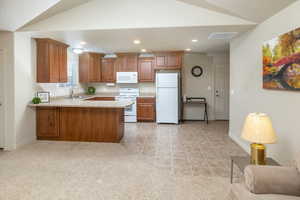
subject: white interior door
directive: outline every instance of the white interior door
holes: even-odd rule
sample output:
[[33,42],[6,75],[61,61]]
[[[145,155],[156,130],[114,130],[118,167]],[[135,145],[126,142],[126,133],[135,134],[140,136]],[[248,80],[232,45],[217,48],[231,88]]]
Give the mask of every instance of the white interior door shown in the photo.
[[215,68],[215,116],[216,120],[228,120],[229,118],[229,71],[226,65],[216,65]]
[[4,54],[3,50],[0,49],[0,148],[4,148],[5,142],[5,124],[4,105],[5,107],[4,102]]

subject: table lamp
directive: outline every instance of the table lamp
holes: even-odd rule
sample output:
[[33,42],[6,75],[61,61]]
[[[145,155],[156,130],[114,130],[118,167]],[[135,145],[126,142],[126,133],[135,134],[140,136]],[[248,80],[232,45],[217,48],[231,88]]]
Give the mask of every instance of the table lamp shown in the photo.
[[247,117],[245,121],[241,137],[246,140],[251,142],[252,144],[250,145],[251,149],[251,164],[260,165],[264,165],[266,164],[265,160],[266,156],[266,148],[264,144],[271,144],[276,142],[277,138],[274,131],[271,120],[268,116],[267,114],[261,113],[250,113]]

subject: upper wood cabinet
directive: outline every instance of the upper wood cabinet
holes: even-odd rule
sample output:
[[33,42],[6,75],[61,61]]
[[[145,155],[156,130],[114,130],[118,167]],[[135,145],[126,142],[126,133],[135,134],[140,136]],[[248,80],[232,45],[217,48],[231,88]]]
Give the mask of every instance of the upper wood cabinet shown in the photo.
[[161,52],[159,53],[155,53],[155,69],[181,69],[182,65],[182,62],[183,52]]
[[79,55],[79,82],[84,83],[97,82],[101,82],[102,75],[101,74],[101,59],[103,56],[103,54],[95,53],[91,53],[87,52]]
[[36,38],[37,50],[37,82],[40,83],[53,83],[66,82],[68,81],[67,70],[67,51],[68,45],[48,38]]
[[118,56],[115,63],[115,68],[117,72],[137,72],[138,70],[138,54],[134,53],[118,53],[117,56]]
[[154,58],[139,58],[138,65],[138,74],[139,82],[155,82],[154,79]]
[[101,74],[101,82],[109,83],[113,83],[116,82],[116,78],[115,61],[117,59],[111,58],[104,58],[102,59]]

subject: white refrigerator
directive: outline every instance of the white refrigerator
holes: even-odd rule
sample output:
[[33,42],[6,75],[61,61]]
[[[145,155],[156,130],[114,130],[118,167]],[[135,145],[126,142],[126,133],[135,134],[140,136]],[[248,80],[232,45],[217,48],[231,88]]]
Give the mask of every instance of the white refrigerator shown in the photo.
[[157,123],[171,123],[178,124],[180,120],[179,121],[180,115],[180,100],[181,102],[180,93],[180,74],[178,73],[173,73],[159,72],[157,73],[156,74],[156,117]]

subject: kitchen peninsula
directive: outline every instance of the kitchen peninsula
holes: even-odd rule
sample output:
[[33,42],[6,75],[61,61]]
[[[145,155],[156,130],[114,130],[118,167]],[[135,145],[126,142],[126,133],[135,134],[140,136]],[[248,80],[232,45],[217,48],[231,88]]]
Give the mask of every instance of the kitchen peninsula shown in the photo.
[[36,124],[37,140],[50,140],[73,141],[100,142],[104,142],[119,143],[124,134],[124,109],[134,103],[130,101],[116,101],[110,98],[96,97],[85,99],[69,99],[65,98],[55,99],[49,103],[35,104],[29,104],[30,107],[36,108]]

